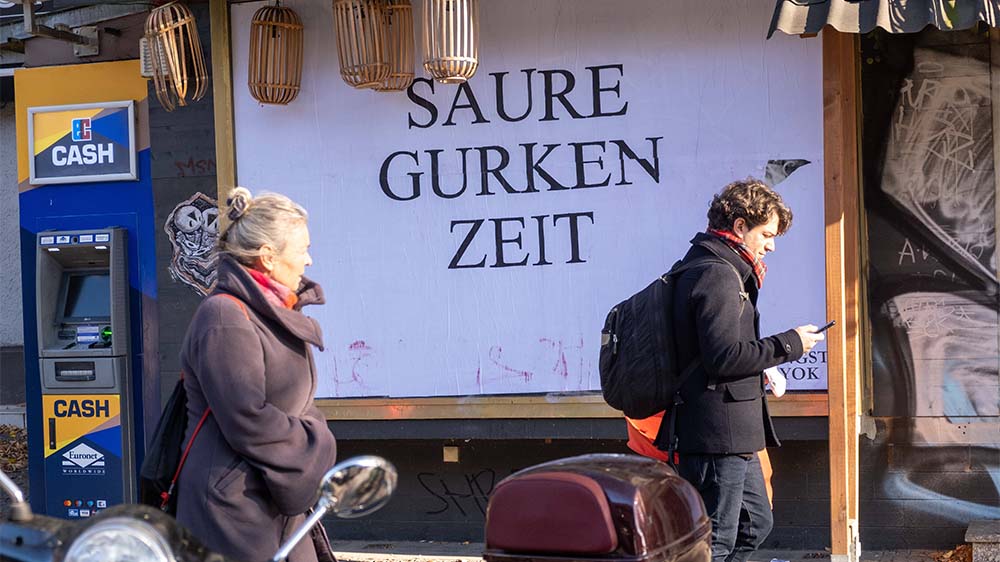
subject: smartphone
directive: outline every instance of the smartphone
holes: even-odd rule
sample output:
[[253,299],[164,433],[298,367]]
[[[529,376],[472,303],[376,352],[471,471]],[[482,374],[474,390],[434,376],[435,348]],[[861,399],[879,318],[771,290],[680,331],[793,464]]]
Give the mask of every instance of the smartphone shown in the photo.
[[812,333],[822,333],[832,327],[836,324],[836,320],[832,320],[829,322]]

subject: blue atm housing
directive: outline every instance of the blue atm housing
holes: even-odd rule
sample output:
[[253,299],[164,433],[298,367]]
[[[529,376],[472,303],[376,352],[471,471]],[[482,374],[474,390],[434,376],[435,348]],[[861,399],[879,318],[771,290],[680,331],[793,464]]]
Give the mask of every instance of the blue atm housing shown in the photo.
[[[138,181],[52,185],[36,187],[20,193],[21,258],[29,461],[30,498],[33,511],[59,517],[77,517],[82,512],[93,513],[99,502],[105,505],[134,500],[137,471],[143,459],[146,426],[152,428],[160,412],[156,325],[157,292],[154,212],[150,175],[150,151],[146,149],[138,153]],[[65,309],[65,302],[39,302],[37,265],[40,234],[50,231],[105,231],[121,230],[127,274],[127,315],[124,323],[128,332],[123,339],[127,340],[127,389],[119,404],[123,439],[112,431],[95,431],[88,435],[86,446],[71,453],[67,449],[58,456],[67,463],[67,470],[46,468],[45,450],[50,444],[50,420],[57,418],[58,425],[73,414],[102,413],[104,408],[114,409],[115,405],[100,396],[103,391],[55,404],[59,397],[51,397],[46,404],[43,398],[43,377],[39,336],[39,305]],[[105,472],[124,471],[113,490],[97,489],[111,484],[101,484],[88,469],[97,470],[93,463],[104,461]],[[87,378],[85,367],[74,372],[73,366],[63,364],[62,379]],[[83,323],[85,342],[93,326],[103,329],[106,325],[99,322]],[[91,291],[97,280],[76,281],[89,286]],[[117,459],[132,458],[131,462],[116,465]],[[56,425],[57,440],[62,426]],[[102,482],[116,480],[108,476]]]

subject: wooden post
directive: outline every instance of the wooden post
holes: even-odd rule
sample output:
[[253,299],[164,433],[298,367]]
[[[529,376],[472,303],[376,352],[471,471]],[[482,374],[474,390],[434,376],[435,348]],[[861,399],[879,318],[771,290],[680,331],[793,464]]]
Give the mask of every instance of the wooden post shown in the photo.
[[[210,0],[212,71],[215,133],[217,188],[217,197],[220,210],[225,204],[225,197],[235,185],[235,161],[234,138],[233,100],[232,91],[230,14],[227,0]],[[226,219],[220,215],[220,220]]]
[[828,318],[837,320],[840,328],[828,331],[829,431],[832,560],[836,562],[857,562],[860,555],[857,537],[858,505],[858,413],[860,358],[859,209],[860,186],[858,125],[860,114],[858,67],[858,36],[826,28],[823,33],[824,156],[825,164],[825,241],[827,304]]

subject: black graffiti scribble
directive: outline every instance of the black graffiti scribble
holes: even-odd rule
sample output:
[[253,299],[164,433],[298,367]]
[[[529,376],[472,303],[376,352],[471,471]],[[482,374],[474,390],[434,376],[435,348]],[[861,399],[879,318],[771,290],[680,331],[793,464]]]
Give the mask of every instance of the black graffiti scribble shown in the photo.
[[[495,470],[487,468],[474,473],[470,473],[459,475],[443,475],[427,472],[419,473],[416,478],[422,487],[435,501],[436,507],[425,512],[428,515],[437,515],[445,513],[454,508],[464,517],[468,517],[470,512],[485,516],[489,496],[493,490],[497,480]],[[452,485],[447,484],[451,481]]]

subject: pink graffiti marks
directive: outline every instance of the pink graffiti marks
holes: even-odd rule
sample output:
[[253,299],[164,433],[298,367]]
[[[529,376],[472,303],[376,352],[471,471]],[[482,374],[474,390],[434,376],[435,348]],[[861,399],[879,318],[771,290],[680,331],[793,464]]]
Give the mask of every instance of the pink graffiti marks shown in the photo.
[[346,394],[347,389],[357,389],[362,394],[369,393],[369,388],[365,381],[364,372],[369,367],[374,355],[374,350],[363,340],[356,340],[347,347],[348,362],[350,363],[350,374],[345,380],[340,377],[338,358],[334,355],[333,362],[335,392],[338,397]]
[[[553,374],[565,381],[569,376],[568,366],[563,343],[561,340],[554,340],[547,338],[541,338],[538,342],[548,345],[555,350],[557,357],[555,364],[553,367]],[[564,383],[564,391],[565,389],[565,382]]]
[[500,377],[505,379],[514,378],[520,379],[526,383],[530,383],[534,375],[532,372],[525,370],[519,370],[508,365],[502,358],[503,350],[501,346],[497,345],[490,348],[489,355],[491,361],[500,371]]
[[190,157],[187,161],[181,160],[175,160],[174,164],[177,169],[177,177],[183,177],[209,175],[214,174],[216,170],[216,163],[213,158],[201,159],[197,159]]
[[[503,346],[495,345],[489,348],[489,363],[477,368],[475,376],[476,385],[482,392],[485,385],[518,382],[527,384],[534,382],[536,386],[539,382],[538,376],[545,378],[546,390],[558,390],[567,391],[584,389],[586,385],[586,361],[584,340],[582,336],[576,341],[569,343],[561,339],[543,337],[538,339],[537,344],[529,346],[519,354],[515,354],[537,366],[534,370],[514,367],[516,359],[505,355]],[[551,388],[553,378],[557,388]]]
[[567,350],[571,353],[584,350],[584,342],[582,336],[577,344],[568,346],[561,340],[555,340],[548,338],[543,338],[539,339],[539,343],[546,345],[555,352],[556,357],[552,369],[552,374],[560,380],[562,385],[562,390],[577,390],[582,389],[584,368],[584,361],[583,354],[579,352],[579,368],[575,370],[575,383],[571,384],[570,380],[571,376],[567,354]]

